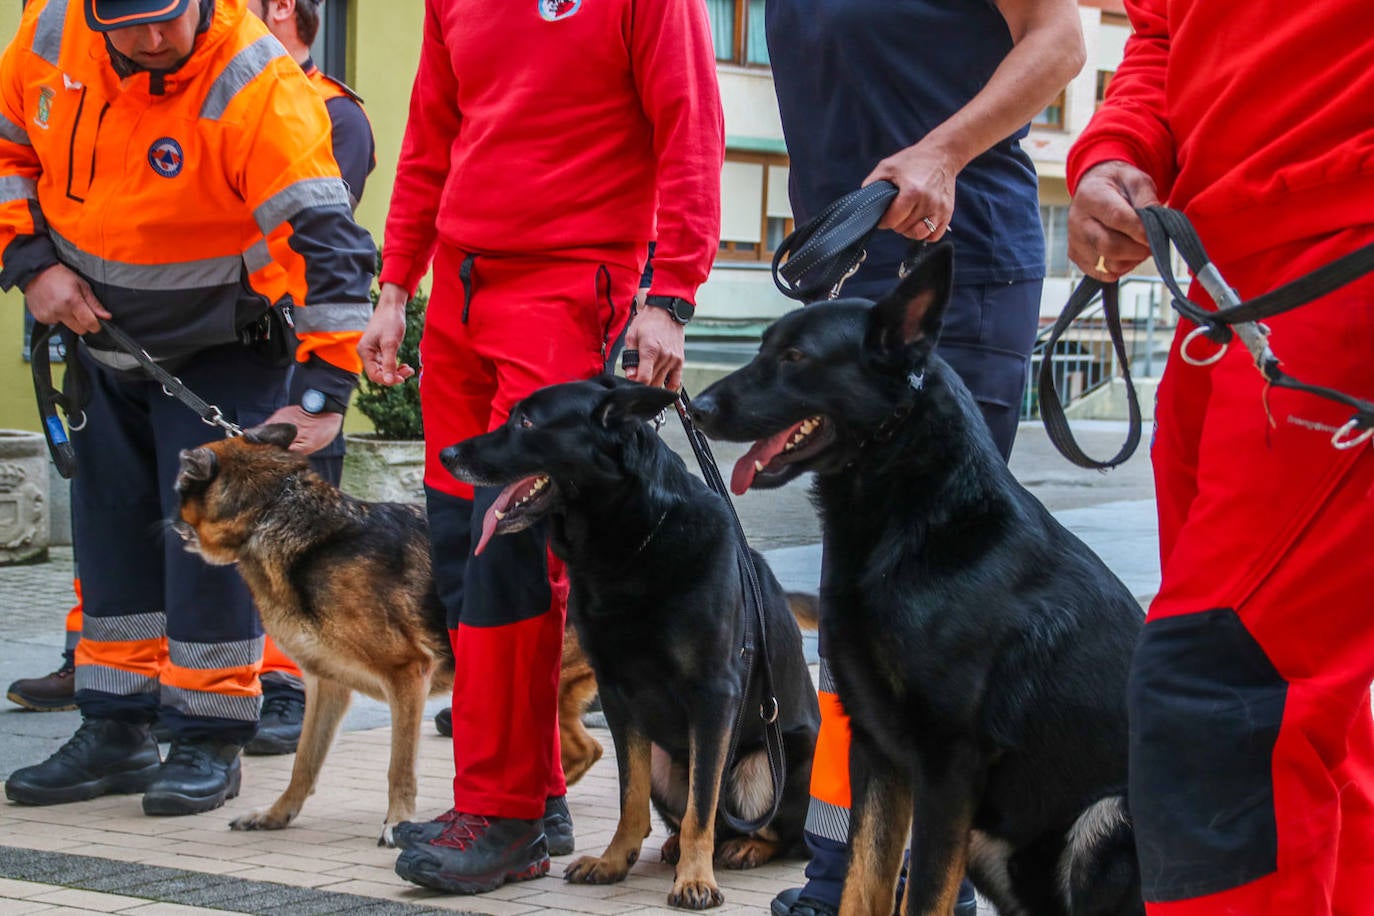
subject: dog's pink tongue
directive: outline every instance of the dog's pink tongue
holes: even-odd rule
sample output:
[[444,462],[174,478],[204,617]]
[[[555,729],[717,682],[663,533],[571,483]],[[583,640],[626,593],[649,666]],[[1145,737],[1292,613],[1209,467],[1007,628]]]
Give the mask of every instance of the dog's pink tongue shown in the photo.
[[486,512],[484,516],[481,536],[473,554],[480,554],[493,536],[499,521],[496,516],[497,511],[504,511],[515,497],[516,493],[526,486],[532,478],[522,478],[504,488]]
[[756,463],[766,466],[771,459],[780,452],[796,428],[791,427],[767,439],[756,442],[736,463],[732,472],[731,491],[737,495],[743,495],[752,484],[756,474]]

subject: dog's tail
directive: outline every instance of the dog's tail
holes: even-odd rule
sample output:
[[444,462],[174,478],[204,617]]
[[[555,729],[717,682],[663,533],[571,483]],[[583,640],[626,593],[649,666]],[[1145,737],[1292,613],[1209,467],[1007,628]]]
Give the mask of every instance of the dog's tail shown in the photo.
[[819,623],[819,604],[817,596],[806,593],[794,592],[788,592],[786,595],[789,608],[801,628],[807,630],[817,630]]
[[1070,829],[1060,864],[1061,887],[1069,912],[1077,916],[1095,916],[1101,914],[1145,916],[1131,819],[1124,796],[1107,796],[1088,807]]

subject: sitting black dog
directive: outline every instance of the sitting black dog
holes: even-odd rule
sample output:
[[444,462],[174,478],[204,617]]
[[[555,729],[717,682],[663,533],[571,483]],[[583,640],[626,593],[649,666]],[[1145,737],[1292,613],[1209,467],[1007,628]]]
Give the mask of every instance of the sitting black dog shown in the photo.
[[756,443],[734,468],[733,489],[775,487],[813,470],[825,550],[819,613],[840,698],[852,722],[852,848],[841,912],[889,915],[909,829],[912,850],[906,913],[949,914],[964,870],[1002,914],[1143,914],[1132,830],[1123,795],[1127,781],[1126,674],[1143,617],[1136,600],[1090,549],[1061,526],[1012,476],[995,449],[968,389],[933,351],[952,283],[952,248],[934,247],[899,286],[879,303],[843,299],[791,312],[769,328],[753,361],[709,388],[694,402],[694,419],[709,436]]
[[749,692],[741,649],[746,622],[738,536],[725,501],[692,475],[647,422],[675,401],[674,393],[609,377],[542,388],[516,405],[502,428],[443,450],[440,460],[455,477],[474,484],[505,487],[485,518],[478,552],[492,536],[522,529],[548,516],[552,549],[567,564],[570,586],[569,615],[595,673],[620,768],[621,816],[612,842],[600,857],[583,857],[567,868],[566,879],[577,883],[608,883],[624,879],[650,829],[650,800],[674,832],[663,854],[679,866],[669,904],[692,908],[715,906],[724,901],[713,876],[713,857],[729,868],[753,867],[781,854],[801,853],[812,754],[819,724],[818,703],[786,597],[761,557],[750,551],[762,590],[771,668],[779,706],[788,770],[779,811],[770,823],[747,837],[732,832],[718,816],[718,804],[747,821],[768,813],[774,796],[759,714],[746,715],[735,760],[725,760],[736,711]]

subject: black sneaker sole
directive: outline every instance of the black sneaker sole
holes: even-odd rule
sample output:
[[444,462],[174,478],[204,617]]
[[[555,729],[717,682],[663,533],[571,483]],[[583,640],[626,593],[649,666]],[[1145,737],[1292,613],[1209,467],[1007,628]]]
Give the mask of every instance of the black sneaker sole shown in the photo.
[[52,700],[44,700],[28,697],[16,692],[8,692],[6,696],[9,701],[27,710],[38,712],[70,711],[78,708],[74,699]]
[[208,812],[219,808],[228,800],[238,796],[241,785],[241,770],[235,770],[231,775],[228,786],[224,791],[205,796],[198,796],[173,792],[145,792],[142,803],[144,814],[151,816],[177,816]]
[[244,748],[244,754],[252,756],[274,756],[292,754],[298,750],[299,734],[294,738],[288,739],[259,735],[254,737]]
[[14,803],[35,806],[43,806],[82,801],[113,794],[135,794],[144,792],[151,783],[155,781],[160,770],[160,764],[154,764],[142,770],[112,775],[72,786],[58,788],[30,787],[6,782],[6,797]]
[[400,877],[418,885],[459,895],[473,895],[489,892],[509,882],[532,880],[547,875],[552,865],[547,855],[521,869],[511,870],[501,869],[486,875],[453,875],[444,873],[438,863],[428,858],[407,858],[404,853],[396,861],[395,870]]

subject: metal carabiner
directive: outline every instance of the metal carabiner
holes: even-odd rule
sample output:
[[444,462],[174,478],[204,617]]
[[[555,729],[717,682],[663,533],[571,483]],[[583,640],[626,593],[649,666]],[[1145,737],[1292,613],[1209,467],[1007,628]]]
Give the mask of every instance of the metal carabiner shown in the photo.
[[[779,716],[779,704],[776,696],[770,696],[766,702],[760,706],[760,716],[764,723],[770,725],[776,722]],[[771,703],[771,711],[768,709]]]
[[867,253],[865,248],[860,254],[860,256],[836,282],[829,292],[827,299],[832,300],[838,298],[841,289],[845,282],[857,272],[866,259]]
[[1186,363],[1193,366],[1202,367],[1211,365],[1219,361],[1225,354],[1229,348],[1229,341],[1219,345],[1217,352],[1205,359],[1197,359],[1189,355],[1188,349],[1190,344],[1200,335],[1206,335],[1211,329],[1204,325],[1200,325],[1187,335],[1180,347],[1180,358]]
[[1331,441],[1332,446],[1337,449],[1346,450],[1360,445],[1374,437],[1374,427],[1367,428],[1357,436],[1350,438],[1344,438],[1360,426],[1356,419],[1351,419],[1333,434]]

